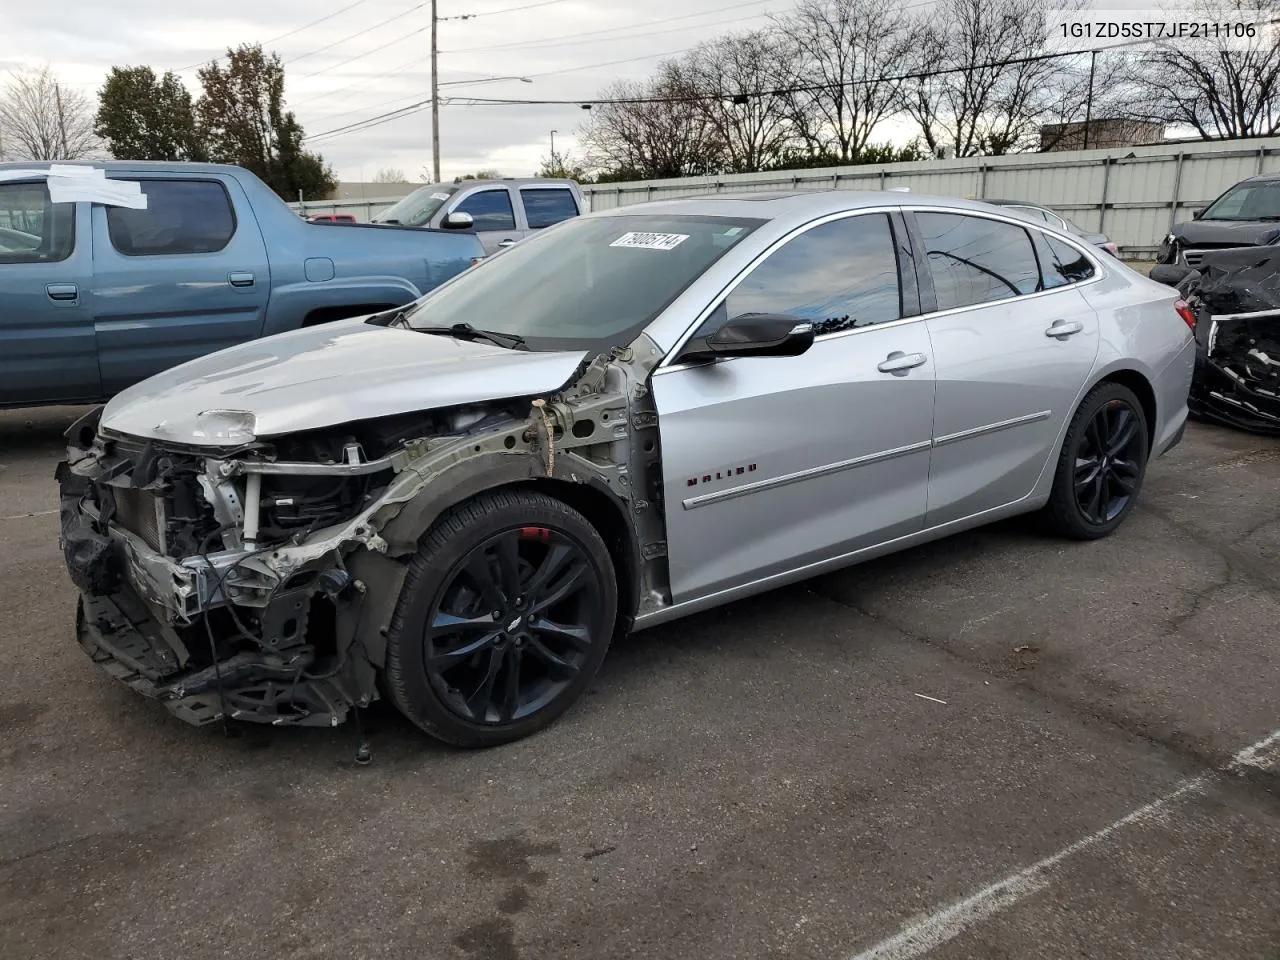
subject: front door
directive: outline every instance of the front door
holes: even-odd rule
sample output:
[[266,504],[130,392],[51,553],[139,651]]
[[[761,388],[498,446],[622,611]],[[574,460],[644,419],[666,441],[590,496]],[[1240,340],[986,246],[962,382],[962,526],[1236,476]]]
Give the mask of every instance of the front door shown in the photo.
[[88,303],[93,263],[86,203],[51,203],[47,185],[41,181],[0,183],[0,406],[98,400],[101,393],[93,322]]
[[473,229],[481,241],[487,255],[491,255],[523,238],[525,232],[519,228],[510,190],[506,186],[481,188],[465,194],[449,211],[470,213],[474,221]]
[[735,286],[698,332],[706,335],[717,322],[746,313],[783,313],[814,322],[819,335],[807,354],[791,358],[737,358],[699,366],[675,364],[655,370],[652,381],[661,438],[668,555],[674,603],[702,597],[921,530],[926,506],[934,401],[934,370],[929,339],[910,284],[905,304],[896,244],[901,242],[887,213],[877,212],[842,217],[813,225],[779,245]]
[[917,211],[915,218],[938,310],[927,322],[937,367],[937,401],[927,523],[930,527],[978,514],[1027,497],[1057,450],[1057,439],[1092,368],[1099,346],[1098,318],[1076,286],[1092,277],[1095,267],[1077,249],[1040,231],[1003,220],[944,212]]
[[232,178],[190,177],[179,179],[144,179],[141,186],[149,201],[146,210],[94,206],[93,235],[96,252],[94,314],[103,388],[110,395],[165,369],[261,335],[270,291],[269,263],[262,235],[239,185]]

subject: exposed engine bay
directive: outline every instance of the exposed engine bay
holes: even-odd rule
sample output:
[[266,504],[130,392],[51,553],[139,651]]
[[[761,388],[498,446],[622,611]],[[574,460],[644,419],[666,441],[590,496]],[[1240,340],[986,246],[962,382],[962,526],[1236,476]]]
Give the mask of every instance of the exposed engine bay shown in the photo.
[[212,447],[164,443],[116,434],[100,424],[101,408],[68,430],[68,460],[59,466],[62,544],[71,578],[82,593],[77,632],[85,651],[108,672],[197,726],[225,717],[274,724],[335,725],[379,696],[377,678],[406,565],[424,532],[451,506],[480,491],[518,484],[555,484],[558,494],[599,518],[623,584],[619,620],[623,630],[636,615],[669,604],[656,417],[645,381],[661,353],[643,337],[635,345],[587,361],[559,393],[351,422],[303,433]]
[[1175,285],[1196,314],[1197,357],[1189,402],[1190,411],[1199,417],[1262,434],[1280,435],[1280,247],[1251,248],[1207,252],[1197,270],[1158,266],[1151,277]]

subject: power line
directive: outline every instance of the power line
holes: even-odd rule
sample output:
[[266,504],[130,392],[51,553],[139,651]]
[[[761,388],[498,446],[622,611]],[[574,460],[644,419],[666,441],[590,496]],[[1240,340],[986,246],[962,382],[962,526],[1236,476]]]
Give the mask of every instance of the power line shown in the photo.
[[594,30],[565,35],[555,39],[548,38],[441,51],[451,53],[462,53],[533,47],[562,45],[562,41],[595,36],[602,34],[631,30],[636,28],[680,21],[761,4],[768,0],[749,0],[744,3],[736,3],[699,12],[672,17],[666,17],[617,27]]
[[[694,25],[685,25],[654,31],[650,31],[613,37],[607,37],[563,42],[545,43],[542,47],[556,48],[586,44],[597,44],[623,40],[628,40],[677,32],[688,31],[692,26],[701,27],[714,27],[756,19],[769,14],[765,12],[748,16],[744,16]],[[465,50],[442,50],[441,53],[462,53],[485,48],[469,48]],[[540,49],[537,47],[518,48],[516,52],[527,49]]]
[[348,36],[296,57],[284,61],[285,65],[310,57],[361,36],[404,17],[418,10],[427,5],[428,0],[424,0],[411,8]]
[[[262,42],[261,46],[266,47],[318,25],[369,1],[367,0],[356,0],[354,2],[345,6],[334,12],[302,26],[270,39]],[[221,58],[215,57],[204,61],[179,68],[176,72],[181,72],[198,67]]]
[[393,39],[379,45],[364,53],[353,56],[337,63],[312,72],[300,78],[305,80],[340,68],[356,61],[366,58],[387,48],[393,46],[430,29],[430,24],[400,35]]
[[[832,84],[808,84],[734,95],[722,93],[697,94],[675,97],[668,96],[596,99],[584,98],[569,100],[538,99],[452,98],[462,106],[590,106],[615,104],[684,103],[744,97],[769,97],[831,89]],[[1094,49],[1046,53],[961,66],[858,79],[842,83],[841,88],[916,79],[926,79],[961,72],[1005,67],[1097,53],[1152,43],[1145,38]],[[428,99],[386,113],[305,138],[309,141],[365,130],[406,116],[430,105],[432,101]],[[541,77],[685,53],[691,48],[531,75]],[[1266,25],[1280,23],[1278,18],[1255,25]]]
[[[304,138],[308,142],[312,142],[346,133],[359,132],[403,117],[430,106],[432,100],[428,98],[395,110]],[[530,77],[542,77],[588,69],[675,55],[688,52],[691,47],[680,50],[600,63],[530,75]],[[542,101],[500,101],[496,100],[492,103],[539,103]],[[548,104],[572,103],[576,105],[583,101],[544,101]]]
[[[1053,52],[952,67],[856,79],[837,84],[825,83],[785,87],[735,94],[724,92],[670,96],[615,98],[581,98],[569,100],[535,99],[505,99],[472,97],[456,98],[461,104],[474,106],[491,105],[584,106],[617,104],[686,103],[728,99],[769,97],[826,90],[834,86],[851,87],[918,79],[928,79],[949,74],[1027,64],[1069,57],[1075,57],[1152,43],[1144,38],[1093,49]],[[1270,21],[1260,21],[1254,25],[1267,25],[1280,23],[1278,18]]]
[[471,19],[498,14],[514,12],[566,2],[568,0],[539,0],[537,2],[490,11],[483,11],[458,17],[441,17],[440,20],[461,19]]

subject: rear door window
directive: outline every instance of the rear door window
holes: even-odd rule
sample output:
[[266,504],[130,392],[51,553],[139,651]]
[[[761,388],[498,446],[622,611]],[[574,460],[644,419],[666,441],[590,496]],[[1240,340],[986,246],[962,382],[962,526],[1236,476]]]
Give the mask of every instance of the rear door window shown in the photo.
[[477,192],[463,199],[454,210],[471,214],[474,221],[474,230],[481,231],[514,230],[516,226],[514,212],[509,191],[504,188]]
[[973,216],[948,213],[917,212],[915,216],[922,238],[939,311],[990,302],[1033,293],[1042,288],[1040,268],[1030,236],[1026,228],[1009,223]]
[[21,183],[0,183],[0,264],[54,262],[65,260],[73,253],[76,203],[51,203],[47,185],[43,182]]
[[140,185],[147,198],[147,208],[142,210],[113,207],[106,207],[107,230],[113,247],[124,256],[193,255],[219,252],[229,244],[236,230],[236,220],[230,197],[222,184],[214,180],[143,180]]
[[538,229],[546,227],[578,215],[579,211],[572,192],[564,188],[530,188],[519,190],[529,228]]

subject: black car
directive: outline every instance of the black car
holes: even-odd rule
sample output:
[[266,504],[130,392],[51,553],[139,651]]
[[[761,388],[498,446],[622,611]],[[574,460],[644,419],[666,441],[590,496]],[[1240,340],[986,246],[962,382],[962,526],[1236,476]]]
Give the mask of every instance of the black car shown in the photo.
[[1280,174],[1267,174],[1249,178],[1231,187],[1204,209],[1196,212],[1192,220],[1177,224],[1161,245],[1157,262],[1197,268],[1206,253],[1216,250],[1271,245],[1280,240]]

